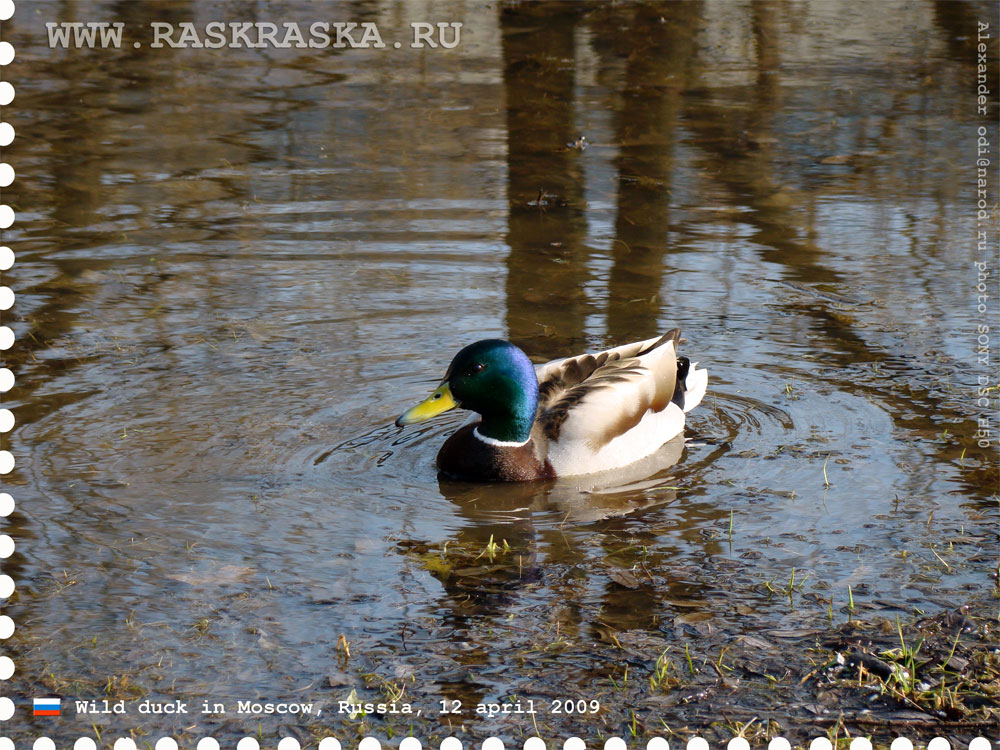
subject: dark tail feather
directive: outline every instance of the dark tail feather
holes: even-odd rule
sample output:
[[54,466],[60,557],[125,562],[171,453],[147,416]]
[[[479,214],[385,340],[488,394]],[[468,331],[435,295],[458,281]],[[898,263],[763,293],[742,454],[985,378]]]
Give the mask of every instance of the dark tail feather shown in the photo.
[[684,395],[687,388],[686,383],[686,379],[691,367],[690,359],[686,357],[679,357],[677,361],[677,376],[674,394],[672,400],[677,405],[683,410],[685,405],[685,400]]

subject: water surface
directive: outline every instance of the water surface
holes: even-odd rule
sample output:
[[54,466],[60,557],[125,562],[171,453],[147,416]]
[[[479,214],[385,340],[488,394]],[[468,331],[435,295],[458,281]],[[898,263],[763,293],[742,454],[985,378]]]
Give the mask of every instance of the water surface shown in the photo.
[[[432,11],[418,3],[24,2],[2,32],[15,46],[16,105],[4,111],[19,135],[6,154],[19,178],[3,195],[19,218],[2,236],[19,260],[3,279],[19,296],[4,320],[18,336],[6,359],[18,383],[3,399],[19,424],[6,443],[19,461],[6,486],[19,505],[7,522],[18,551],[3,567],[19,584],[13,601],[17,737],[90,735],[92,718],[67,710],[58,722],[27,717],[31,696],[236,702],[309,700],[328,708],[317,720],[225,716],[95,718],[107,737],[289,735],[308,741],[341,724],[386,738],[411,732],[409,719],[336,716],[336,700],[400,698],[424,710],[414,734],[517,739],[536,731],[525,717],[438,716],[439,700],[601,699],[601,714],[545,719],[589,739],[626,732],[631,710],[644,734],[708,725],[722,709],[745,722],[756,712],[721,692],[690,701],[636,692],[665,648],[709,662],[740,639],[843,623],[848,604],[894,616],[938,611],[990,593],[998,526],[996,452],[977,445],[976,361],[972,207],[974,24],[997,14],[989,3],[884,3],[878,25],[863,4],[766,2],[434,4],[433,16],[465,23],[456,50],[48,49],[45,21],[260,20],[311,22],[329,16],[375,21],[389,40]],[[480,337],[509,337],[538,362],[656,335],[675,325],[684,330],[683,352],[710,370],[710,391],[663,467],[644,484],[604,494],[573,484],[489,488],[438,479],[433,456],[461,416],[400,430],[392,419],[431,390],[456,350]],[[763,704],[790,737],[802,712],[783,695]],[[584,133],[588,149],[565,147]]]

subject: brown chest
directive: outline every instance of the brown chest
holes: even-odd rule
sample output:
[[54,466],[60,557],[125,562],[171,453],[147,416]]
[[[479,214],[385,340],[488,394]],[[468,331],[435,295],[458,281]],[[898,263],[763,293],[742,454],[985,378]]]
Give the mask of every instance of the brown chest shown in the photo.
[[474,435],[475,425],[465,425],[447,440],[439,451],[437,459],[438,466],[444,473],[457,478],[476,481],[530,481],[554,478],[554,473],[548,461],[537,455],[535,443],[531,439],[525,445],[513,446],[499,446],[486,443]]

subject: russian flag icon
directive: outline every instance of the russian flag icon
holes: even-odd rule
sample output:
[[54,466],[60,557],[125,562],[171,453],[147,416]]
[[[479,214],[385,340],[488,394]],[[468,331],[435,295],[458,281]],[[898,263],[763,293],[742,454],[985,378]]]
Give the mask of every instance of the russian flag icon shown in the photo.
[[59,716],[61,713],[61,700],[58,698],[35,698],[33,702],[33,716]]

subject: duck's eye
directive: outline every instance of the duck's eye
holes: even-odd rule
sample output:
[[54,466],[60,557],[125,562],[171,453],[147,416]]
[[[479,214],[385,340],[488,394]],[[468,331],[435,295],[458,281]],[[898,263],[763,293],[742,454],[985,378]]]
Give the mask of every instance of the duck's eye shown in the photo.
[[485,370],[485,365],[481,363],[476,363],[470,367],[467,373],[468,376],[473,376],[478,374]]

